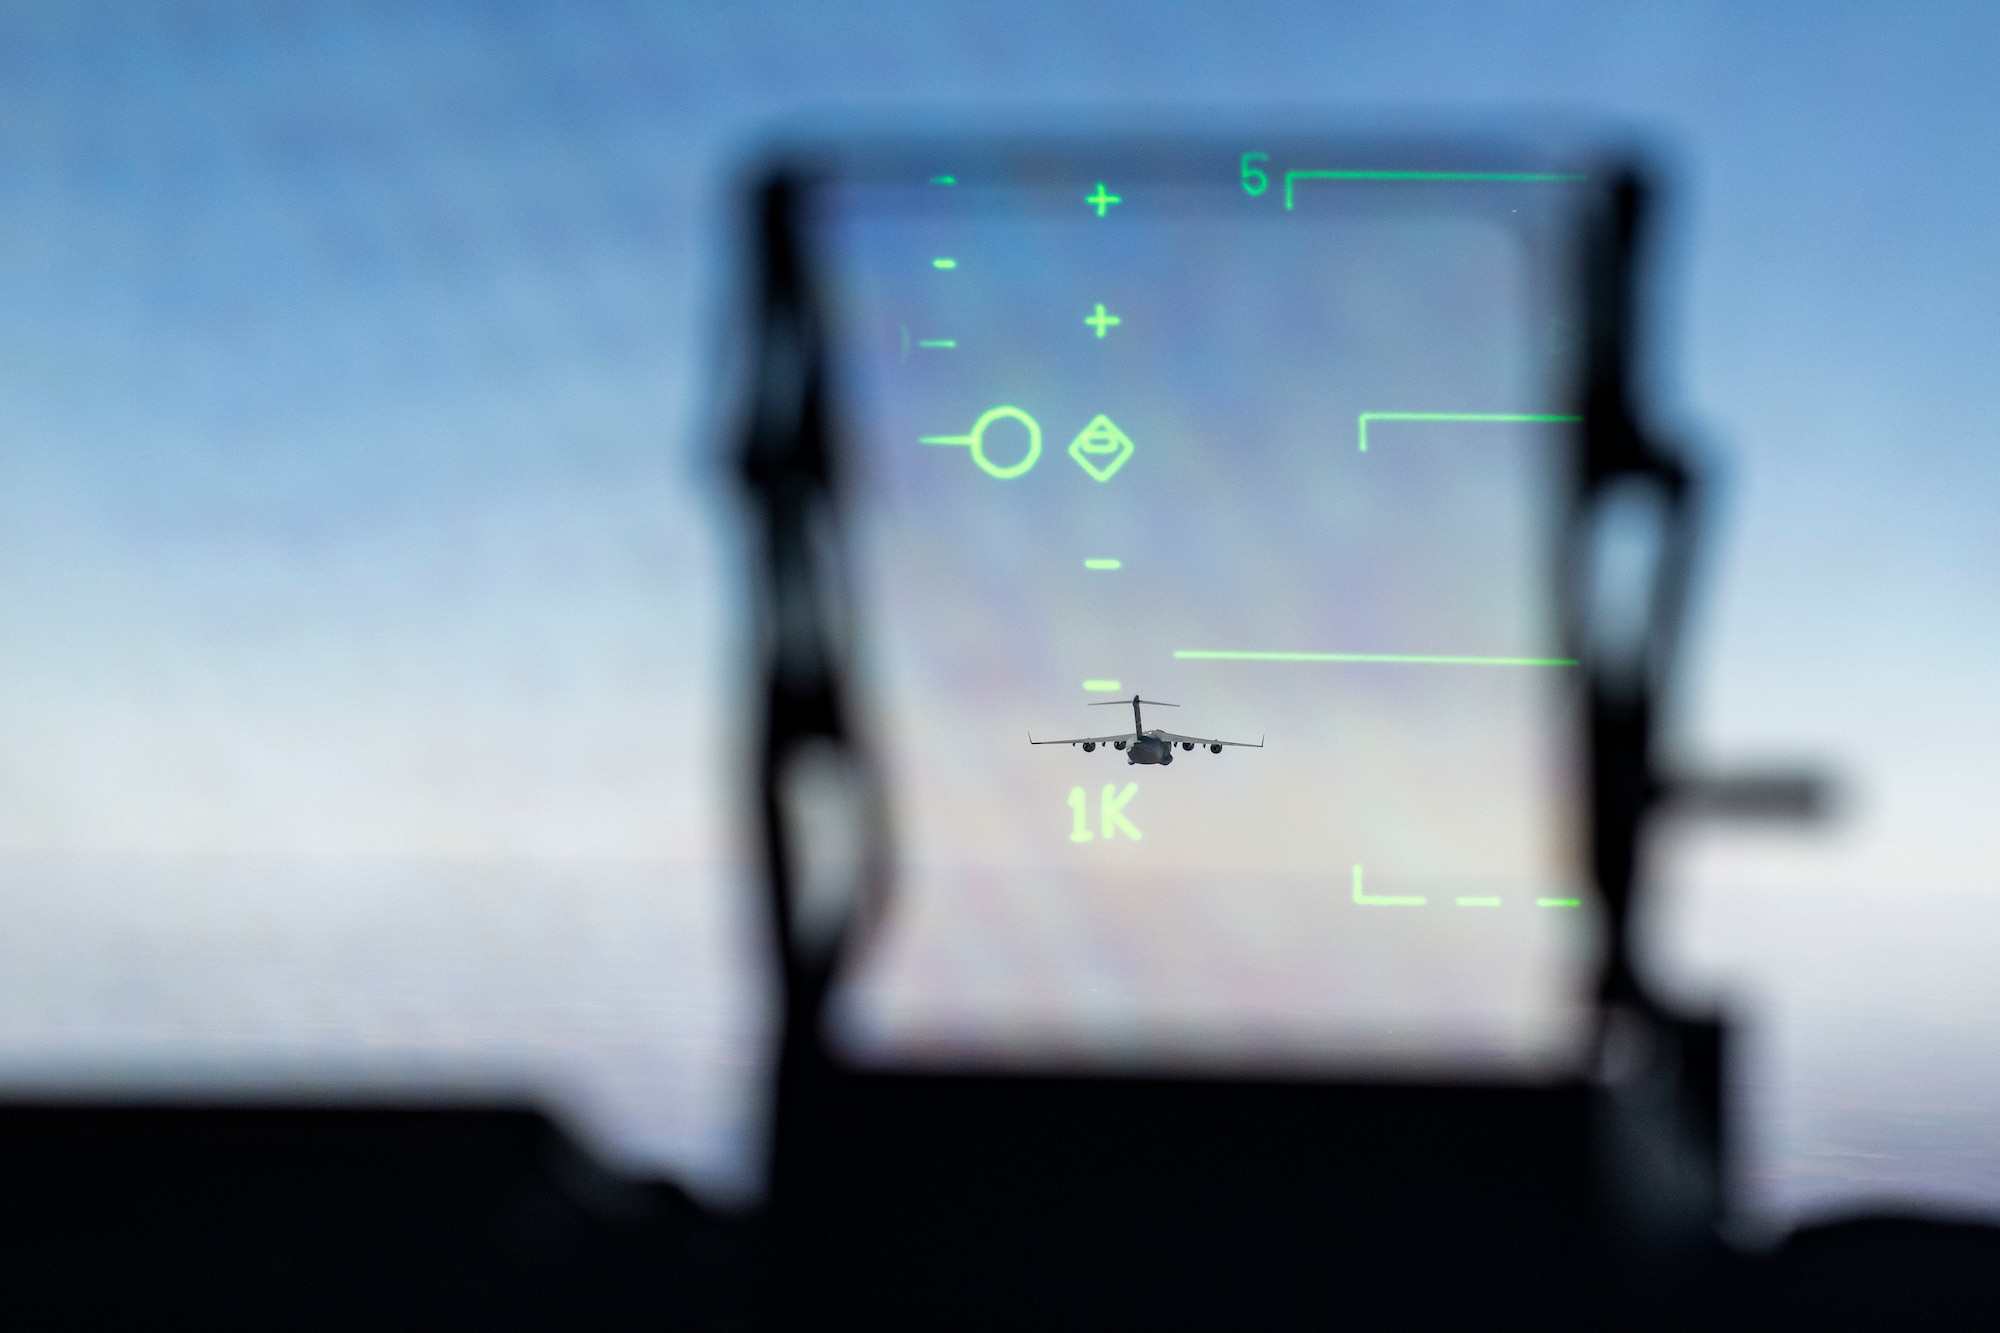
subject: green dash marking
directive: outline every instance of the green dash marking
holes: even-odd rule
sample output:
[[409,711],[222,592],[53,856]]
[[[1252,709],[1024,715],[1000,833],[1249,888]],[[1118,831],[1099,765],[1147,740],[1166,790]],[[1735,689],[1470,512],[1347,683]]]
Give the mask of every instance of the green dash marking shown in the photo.
[[947,257],[939,257],[932,260],[933,267],[942,270],[956,269],[957,263],[955,259]]
[[1573,667],[1578,665],[1578,659],[1545,657],[1294,652],[1201,650],[1176,650],[1173,655],[1176,660],[1260,661],[1279,662],[1450,665],[1537,667]]
[[1352,867],[1352,897],[1355,904],[1371,906],[1425,906],[1426,898],[1419,896],[1399,896],[1369,895],[1364,892],[1363,881],[1363,869],[1358,863]]
[[957,346],[955,339],[927,339],[918,341],[919,348],[944,349],[951,349]]
[[1122,568],[1122,561],[1118,559],[1106,558],[1090,558],[1084,560],[1084,567],[1088,570],[1117,570]]
[[1553,908],[1576,908],[1581,906],[1581,900],[1576,898],[1538,898],[1536,902],[1538,907]]
[[1118,692],[1121,688],[1121,682],[1115,679],[1092,679],[1083,681],[1083,687],[1086,691],[1099,692]]

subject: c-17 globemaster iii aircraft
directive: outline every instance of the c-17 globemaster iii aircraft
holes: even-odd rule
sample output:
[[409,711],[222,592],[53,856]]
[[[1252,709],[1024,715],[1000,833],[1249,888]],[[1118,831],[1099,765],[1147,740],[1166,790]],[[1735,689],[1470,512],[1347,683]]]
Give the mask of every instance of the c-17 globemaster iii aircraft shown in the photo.
[[[1128,764],[1170,764],[1174,759],[1173,750],[1176,745],[1189,752],[1202,745],[1219,754],[1226,745],[1247,748],[1263,748],[1263,739],[1256,743],[1238,742],[1178,735],[1159,729],[1148,731],[1144,728],[1140,705],[1179,707],[1175,704],[1144,700],[1136,695],[1129,701],[1134,713],[1134,730],[1131,734],[1041,741],[1029,736],[1031,745],[1069,744],[1090,752],[1103,743],[1126,753]],[[1098,702],[1089,706],[1121,706],[1124,700]]]

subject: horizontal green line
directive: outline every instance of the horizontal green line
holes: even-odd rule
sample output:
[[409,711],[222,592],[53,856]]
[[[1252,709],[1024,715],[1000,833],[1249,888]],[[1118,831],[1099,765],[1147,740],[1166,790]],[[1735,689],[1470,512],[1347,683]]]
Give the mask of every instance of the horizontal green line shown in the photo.
[[1552,908],[1575,908],[1581,906],[1581,900],[1574,898],[1538,898],[1536,901],[1538,906]]
[[1357,417],[1358,447],[1360,452],[1368,452],[1368,429],[1370,421],[1427,422],[1520,423],[1572,423],[1582,421],[1579,415],[1536,413],[1459,413],[1437,412],[1362,412]]
[[1459,897],[1455,900],[1457,905],[1463,907],[1496,908],[1502,906],[1502,899],[1498,897]]
[[1195,650],[1175,650],[1173,656],[1178,660],[1305,662],[1446,665],[1569,667],[1578,666],[1577,659],[1529,657],[1447,655],[1286,652]]
[[1426,898],[1419,896],[1369,895],[1364,892],[1363,868],[1356,863],[1352,869],[1352,901],[1358,905],[1377,906],[1421,906],[1426,904]]
[[933,267],[939,269],[954,269],[957,265],[955,259],[945,257],[933,258]]
[[918,346],[922,348],[941,348],[948,349],[955,348],[957,344],[954,339],[928,339],[919,341]]
[[956,184],[955,177],[948,175],[930,177],[930,183],[941,185],[952,185]]
[[1114,679],[1093,679],[1084,681],[1082,686],[1086,691],[1101,692],[1115,692],[1121,689],[1121,682]]
[[1588,178],[1583,174],[1541,173],[1457,172],[1395,170],[1297,170],[1286,172],[1284,176],[1286,210],[1294,208],[1294,182],[1298,180],[1524,183],[1554,183],[1582,181]]
[[1084,567],[1089,570],[1119,570],[1122,566],[1122,561],[1118,559],[1102,558],[1084,559]]

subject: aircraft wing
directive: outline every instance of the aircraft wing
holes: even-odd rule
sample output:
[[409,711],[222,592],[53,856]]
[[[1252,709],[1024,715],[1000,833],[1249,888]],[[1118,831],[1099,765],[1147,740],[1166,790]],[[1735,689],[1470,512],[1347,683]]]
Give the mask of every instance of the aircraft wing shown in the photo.
[[1262,738],[1257,743],[1239,742],[1210,738],[1204,738],[1180,735],[1163,731],[1153,731],[1148,733],[1173,744],[1185,744],[1190,743],[1201,746],[1211,746],[1216,745],[1249,748],[1263,748],[1264,742]]
[[1087,743],[1109,745],[1120,742],[1127,742],[1133,739],[1133,732],[1125,732],[1112,735],[1080,738],[1071,738],[1052,740],[1036,740],[1029,734],[1030,745],[1045,745],[1066,744],[1073,745]]

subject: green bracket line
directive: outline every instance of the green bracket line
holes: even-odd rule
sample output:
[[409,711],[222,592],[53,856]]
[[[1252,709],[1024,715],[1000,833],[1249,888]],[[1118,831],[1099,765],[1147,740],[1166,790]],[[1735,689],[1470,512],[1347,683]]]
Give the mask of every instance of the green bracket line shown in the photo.
[[1250,661],[1329,663],[1501,666],[1522,667],[1576,667],[1578,659],[1532,657],[1446,655],[1238,651],[1215,650],[1174,650],[1175,660]]
[[1513,423],[1574,423],[1582,420],[1581,416],[1566,414],[1492,413],[1363,412],[1357,415],[1358,452],[1368,452],[1368,429],[1370,421]]
[[1300,180],[1327,180],[1395,182],[1565,183],[1587,180],[1584,174],[1537,173],[1449,172],[1396,170],[1295,170],[1284,173],[1285,209],[1294,209],[1294,182]]
[[1581,906],[1581,900],[1576,898],[1538,898],[1536,902],[1538,907],[1551,908],[1576,908]]
[[1368,895],[1363,890],[1363,869],[1358,863],[1352,866],[1352,894],[1355,904],[1371,906],[1425,906],[1426,898],[1419,896],[1398,896]]
[[918,342],[919,348],[934,349],[954,349],[957,344],[955,339],[925,339]]

